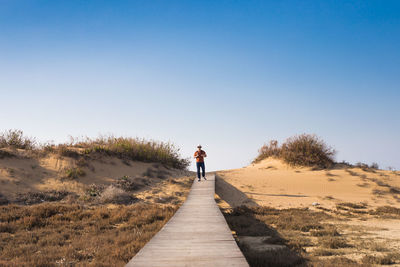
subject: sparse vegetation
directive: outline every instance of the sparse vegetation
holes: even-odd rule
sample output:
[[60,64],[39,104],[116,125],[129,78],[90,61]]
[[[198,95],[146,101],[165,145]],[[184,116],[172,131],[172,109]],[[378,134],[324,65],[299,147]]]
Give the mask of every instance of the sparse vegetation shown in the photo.
[[374,172],[379,169],[379,164],[374,162],[369,165],[366,163],[358,162],[353,166],[356,167],[360,168],[364,171],[369,172]]
[[367,255],[363,257],[362,262],[362,263],[367,264],[373,264],[386,265],[390,265],[395,264],[399,259],[400,261],[400,253],[388,253],[388,254],[380,256]]
[[[51,153],[55,153],[61,156],[74,158],[78,160],[85,156],[91,156],[96,157],[104,155],[117,157],[123,159],[125,164],[130,164],[128,160],[160,163],[166,166],[178,169],[186,169],[190,162],[188,159],[181,158],[178,147],[171,143],[127,137],[103,136],[96,138],[71,139],[70,143],[58,144],[45,143],[40,144],[33,138],[25,136],[21,130],[6,130],[0,134],[0,148],[24,149],[42,156]],[[0,158],[10,156],[10,153],[0,150]]]
[[257,250],[254,250],[252,247],[241,242],[237,242],[239,246],[251,267],[266,266],[297,266],[305,263],[305,259],[301,256],[299,248],[296,244],[289,244],[289,241],[268,224],[258,217],[259,215],[263,216],[269,214],[277,214],[278,210],[272,208],[262,207],[257,207],[251,208],[244,206],[233,209],[232,211],[222,211],[231,230],[235,231],[239,240],[243,236],[260,236],[269,237],[265,243],[272,244],[286,245],[290,247],[286,249],[271,250],[261,253]]
[[39,204],[37,203],[58,201],[63,199],[67,196],[74,193],[64,191],[51,190],[49,191],[29,192],[27,193],[19,193],[17,196],[16,203],[27,205],[37,204]]
[[334,159],[335,151],[326,145],[321,139],[314,135],[306,134],[300,135],[288,138],[280,147],[275,139],[268,144],[270,145],[265,145],[259,150],[259,154],[253,162],[258,162],[266,158],[271,157],[278,158],[291,165],[298,166],[303,166],[320,167],[324,168],[331,167],[334,163]]
[[10,147],[10,148],[31,150],[35,148],[36,148],[37,143],[35,139],[33,138],[27,137],[23,135],[23,131],[21,130],[12,129],[4,131],[0,134],[0,148]]
[[72,179],[76,179],[80,177],[85,176],[86,174],[82,169],[78,167],[73,167],[75,168],[69,168],[65,170],[65,177],[68,178]]
[[329,236],[319,240],[322,247],[332,249],[336,249],[350,247],[350,246],[346,241],[344,238],[332,236]]
[[369,214],[374,215],[381,217],[392,218],[400,218],[400,208],[398,208],[391,206],[381,206],[383,207],[379,207],[374,210],[369,211]]
[[154,141],[148,141],[143,139],[108,136],[109,137],[101,137],[94,139],[87,138],[83,141],[78,141],[71,143],[71,146],[84,149],[84,153],[89,155],[95,153],[116,156],[123,159],[127,159],[148,162],[158,162],[171,167],[179,169],[184,169],[189,165],[189,160],[180,158],[179,151],[180,150],[173,145],[174,144]]
[[133,191],[141,188],[143,185],[136,182],[129,177],[128,176],[124,176],[122,177],[117,179],[115,183],[113,184],[117,187],[129,192],[129,191]]
[[344,202],[342,203],[338,203],[336,206],[337,208],[342,209],[349,209],[347,208],[356,209],[365,209],[367,208],[367,204],[365,203],[354,203],[348,202]]
[[334,225],[323,223],[323,221],[331,218],[331,216],[323,212],[316,212],[305,209],[286,209],[280,210],[269,207],[248,207],[244,206],[235,208],[231,211],[223,211],[225,217],[231,229],[237,233],[239,240],[241,236],[268,236],[272,237],[265,243],[272,244],[282,244],[286,245],[288,249],[283,251],[286,256],[281,258],[279,263],[276,262],[274,250],[264,254],[257,253],[250,247],[245,247],[239,243],[240,247],[251,266],[295,266],[303,264],[310,260],[308,255],[304,253],[304,247],[312,246],[313,242],[310,240],[309,235],[313,236],[322,242],[326,243],[328,248],[340,246],[345,246],[340,241],[339,233]]
[[[390,244],[383,242],[377,243],[367,235],[360,243],[346,233],[345,229],[351,229],[355,231],[354,225],[345,227],[336,221],[341,219],[335,217],[335,213],[317,212],[307,209],[294,208],[281,210],[263,206],[249,207],[242,206],[232,209],[222,210],[230,228],[237,233],[238,244],[248,261],[252,267],[265,266],[361,266],[371,266],[375,264],[388,264],[399,263],[400,258],[398,253],[393,253]],[[276,251],[259,253],[259,246],[252,248],[251,244],[243,245],[240,241],[242,236],[253,236],[270,237],[263,242],[267,244],[284,244],[288,249],[283,251],[286,260],[274,259]],[[375,211],[371,211],[371,215],[366,214],[357,216],[367,216],[385,214],[397,215],[399,209],[388,207],[380,207]],[[363,203],[341,203],[343,207],[347,207],[352,211],[367,208]],[[351,256],[357,251],[363,251],[362,254],[371,253],[361,259],[355,259]],[[358,227],[357,231],[364,231]],[[378,256],[373,254],[380,252]]]
[[99,202],[104,204],[108,203],[119,204],[131,204],[138,200],[134,197],[133,196],[122,189],[114,186],[110,185],[101,192],[99,199]]
[[76,265],[83,266],[123,266],[153,237],[176,211],[176,207],[157,204],[149,204],[139,203],[127,206],[121,204],[112,210],[102,206],[87,207],[75,204],[44,203],[31,206],[20,206],[14,205],[0,206],[0,266],[52,266],[57,265],[72,266]]

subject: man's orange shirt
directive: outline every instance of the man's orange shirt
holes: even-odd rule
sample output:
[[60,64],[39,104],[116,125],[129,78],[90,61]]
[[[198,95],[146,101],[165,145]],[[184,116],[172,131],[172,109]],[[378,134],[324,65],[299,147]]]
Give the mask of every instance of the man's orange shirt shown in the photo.
[[194,154],[194,155],[196,158],[196,162],[204,162],[204,155],[206,154],[205,151],[201,150],[199,155],[199,151],[196,151]]

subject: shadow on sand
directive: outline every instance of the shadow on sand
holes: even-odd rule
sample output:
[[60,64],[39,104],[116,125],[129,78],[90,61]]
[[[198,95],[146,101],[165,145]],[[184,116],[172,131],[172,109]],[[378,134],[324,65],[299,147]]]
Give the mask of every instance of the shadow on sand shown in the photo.
[[225,218],[231,230],[236,232],[236,241],[251,267],[272,266],[306,266],[306,262],[299,252],[287,245],[288,241],[283,238],[275,229],[256,218],[252,209],[262,208],[256,202],[248,198],[246,194],[230,184],[216,174],[216,194],[230,205],[232,209],[222,209]]

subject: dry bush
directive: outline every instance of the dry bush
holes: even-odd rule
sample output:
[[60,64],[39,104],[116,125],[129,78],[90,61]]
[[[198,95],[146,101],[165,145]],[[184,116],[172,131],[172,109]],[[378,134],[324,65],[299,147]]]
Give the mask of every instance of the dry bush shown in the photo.
[[282,149],[278,145],[278,141],[276,140],[272,140],[267,144],[263,145],[259,151],[259,155],[257,157],[254,161],[254,162],[258,162],[264,159],[269,157],[280,158]]
[[57,265],[68,266],[124,266],[162,227],[176,211],[176,207],[154,204],[147,204],[139,203],[127,206],[121,205],[114,209],[108,209],[101,206],[89,207],[78,205],[71,205],[56,203],[48,203],[29,206],[20,206],[14,205],[0,206],[0,266],[53,266]]
[[36,144],[37,144],[36,140],[33,138],[27,137],[23,135],[23,131],[21,130],[12,129],[4,131],[0,134],[0,148],[8,147],[21,149],[32,150],[36,148]]
[[76,179],[86,175],[85,171],[78,167],[72,167],[74,168],[69,168],[65,170],[65,177],[63,178]]
[[325,168],[333,166],[335,151],[326,145],[325,142],[320,139],[316,136],[307,134],[303,134],[301,135],[295,136],[288,139],[282,146],[282,157],[287,164],[302,166],[316,166]]
[[365,171],[370,172],[374,172],[379,169],[379,167],[378,163],[374,162],[369,165],[365,163],[359,162],[358,162],[353,166],[360,168]]
[[101,203],[125,204],[131,204],[137,201],[137,198],[134,197],[130,194],[120,188],[115,187],[114,185],[110,185],[100,194],[99,201]]
[[298,166],[313,166],[325,168],[331,167],[334,163],[334,156],[336,152],[331,148],[326,145],[324,141],[323,141],[315,135],[303,134],[302,135],[294,136],[287,139],[286,142],[279,146],[276,140],[271,141],[269,145],[265,145],[259,150],[259,154],[253,162],[259,162],[259,161],[269,157],[274,157],[279,158],[291,165]]
[[136,182],[134,180],[127,176],[123,176],[123,177],[117,179],[113,184],[116,187],[121,188],[121,189],[129,192],[130,191],[134,191],[139,189],[143,187],[143,185]]
[[368,167],[374,169],[379,169],[379,167],[378,163],[374,162]]
[[91,197],[95,197],[100,196],[102,192],[103,192],[106,187],[105,185],[99,184],[93,184],[89,185],[85,192],[87,196]]

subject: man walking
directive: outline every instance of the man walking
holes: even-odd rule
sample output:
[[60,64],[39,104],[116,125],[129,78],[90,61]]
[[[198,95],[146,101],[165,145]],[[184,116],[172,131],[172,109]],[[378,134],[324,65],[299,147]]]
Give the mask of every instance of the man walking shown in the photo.
[[206,180],[205,173],[205,169],[204,158],[208,156],[207,155],[206,152],[201,149],[203,147],[200,145],[197,146],[198,150],[194,153],[194,158],[196,158],[196,162],[197,172],[198,181],[201,181],[200,171],[200,167],[202,170],[202,175],[205,180]]

